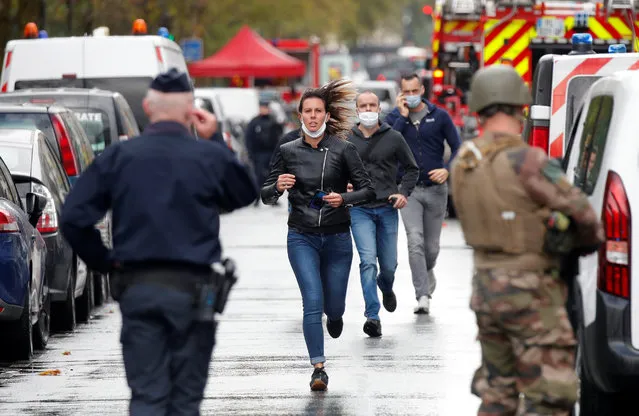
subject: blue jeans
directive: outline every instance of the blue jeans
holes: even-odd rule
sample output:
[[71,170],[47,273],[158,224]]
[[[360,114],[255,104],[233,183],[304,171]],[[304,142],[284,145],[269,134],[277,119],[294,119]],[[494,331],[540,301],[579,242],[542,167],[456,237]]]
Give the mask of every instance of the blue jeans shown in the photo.
[[289,260],[297,280],[301,292],[303,303],[303,330],[311,364],[325,363],[322,318],[323,311],[329,319],[334,320],[341,318],[345,310],[345,300],[353,253],[350,232],[334,234],[319,234],[298,232],[289,228],[287,245]]
[[[360,259],[360,278],[366,307],[365,314],[366,318],[379,320],[380,305],[377,290],[378,285],[382,293],[388,293],[392,291],[397,263],[398,213],[391,205],[377,208],[371,208],[355,207],[350,209],[352,233],[356,244]],[[379,276],[377,266],[379,260]]]

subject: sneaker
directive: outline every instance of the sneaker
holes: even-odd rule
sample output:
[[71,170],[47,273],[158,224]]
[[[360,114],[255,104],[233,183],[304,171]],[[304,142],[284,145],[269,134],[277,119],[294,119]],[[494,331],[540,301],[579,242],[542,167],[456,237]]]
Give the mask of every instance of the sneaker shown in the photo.
[[417,307],[415,307],[414,312],[416,314],[429,314],[429,303],[430,299],[426,296],[423,296],[419,298]]
[[381,324],[380,320],[371,319],[367,319],[363,327],[363,331],[368,335],[371,337],[379,337],[382,335],[381,328]]
[[329,318],[327,318],[327,322],[326,326],[329,333],[332,338],[337,338],[341,335],[343,328],[343,320],[344,319],[340,318],[334,321]]
[[393,291],[386,293],[382,292],[383,298],[383,305],[385,309],[389,312],[393,312],[396,310],[397,304],[397,300],[396,296]]
[[313,373],[311,378],[310,385],[312,391],[324,391],[327,389],[328,381],[328,376],[325,371],[324,367],[316,367]]

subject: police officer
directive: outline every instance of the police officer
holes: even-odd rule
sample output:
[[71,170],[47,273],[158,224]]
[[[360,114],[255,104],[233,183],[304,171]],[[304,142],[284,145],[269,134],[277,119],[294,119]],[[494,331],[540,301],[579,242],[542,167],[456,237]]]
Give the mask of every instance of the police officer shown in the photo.
[[[268,175],[269,171],[270,160],[282,133],[282,127],[275,119],[270,112],[269,101],[261,99],[259,103],[259,114],[250,121],[246,129],[245,139],[249,155],[253,163],[257,179],[258,185],[262,186]],[[259,205],[259,199],[256,199],[255,205]]]
[[522,392],[524,397],[522,414],[568,415],[577,397],[577,378],[574,371],[575,337],[566,312],[566,284],[558,275],[560,257],[547,249],[548,219],[558,212],[571,219],[578,242],[573,249],[583,254],[594,252],[604,239],[602,226],[586,197],[580,190],[571,186],[557,162],[549,159],[541,149],[529,147],[520,137],[524,106],[531,103],[530,92],[514,69],[509,66],[495,65],[479,70],[474,76],[471,85],[470,110],[477,113],[484,132],[483,136],[464,143],[453,164],[452,175],[453,198],[466,241],[474,250],[474,270],[471,308],[476,315],[483,362],[473,378],[472,391],[482,399],[478,415],[515,415]]
[[[67,197],[62,216],[62,232],[73,248],[91,269],[111,274],[114,298],[119,301],[122,314],[121,340],[127,380],[132,392],[130,415],[198,415],[208,374],[208,368],[214,344],[215,322],[197,320],[198,288],[211,277],[211,265],[221,259],[218,209],[229,211],[249,205],[257,197],[257,186],[249,173],[222,143],[195,139],[188,131],[193,124],[200,138],[208,138],[214,134],[217,124],[211,114],[193,107],[193,96],[187,75],[173,69],[154,78],[142,105],[151,123],[139,137],[108,147],[87,169]],[[113,250],[107,250],[94,226],[109,210],[113,212]]]

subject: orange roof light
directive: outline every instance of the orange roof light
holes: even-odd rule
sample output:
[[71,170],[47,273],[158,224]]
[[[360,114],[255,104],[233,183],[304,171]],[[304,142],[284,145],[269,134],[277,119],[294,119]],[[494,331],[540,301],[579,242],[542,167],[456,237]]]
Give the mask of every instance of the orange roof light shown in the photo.
[[133,24],[132,31],[133,35],[146,35],[148,32],[147,25],[144,19],[136,19]]
[[25,25],[24,32],[24,38],[29,39],[33,39],[38,38],[39,31],[37,26],[34,22],[30,22]]
[[433,77],[436,78],[443,78],[444,74],[444,73],[441,69],[437,69],[433,71]]

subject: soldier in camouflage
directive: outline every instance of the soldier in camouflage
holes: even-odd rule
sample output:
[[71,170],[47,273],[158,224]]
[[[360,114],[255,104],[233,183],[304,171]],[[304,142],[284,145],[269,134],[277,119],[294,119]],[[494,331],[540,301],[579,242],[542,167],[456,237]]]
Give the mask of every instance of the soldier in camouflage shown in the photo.
[[484,132],[482,136],[465,143],[459,151],[451,172],[453,199],[466,241],[474,250],[475,271],[470,305],[476,316],[482,353],[482,366],[475,372],[471,391],[482,399],[478,415],[568,415],[577,398],[578,381],[574,368],[576,341],[565,307],[567,293],[566,284],[559,276],[560,256],[549,251],[546,237],[548,220],[559,212],[569,217],[578,246],[574,249],[582,255],[593,252],[604,239],[601,224],[585,196],[568,182],[558,162],[550,159],[541,149],[529,147],[520,137],[523,120],[523,107],[532,103],[530,92],[514,69],[510,66],[494,65],[476,72],[471,85],[470,110],[477,113]]

